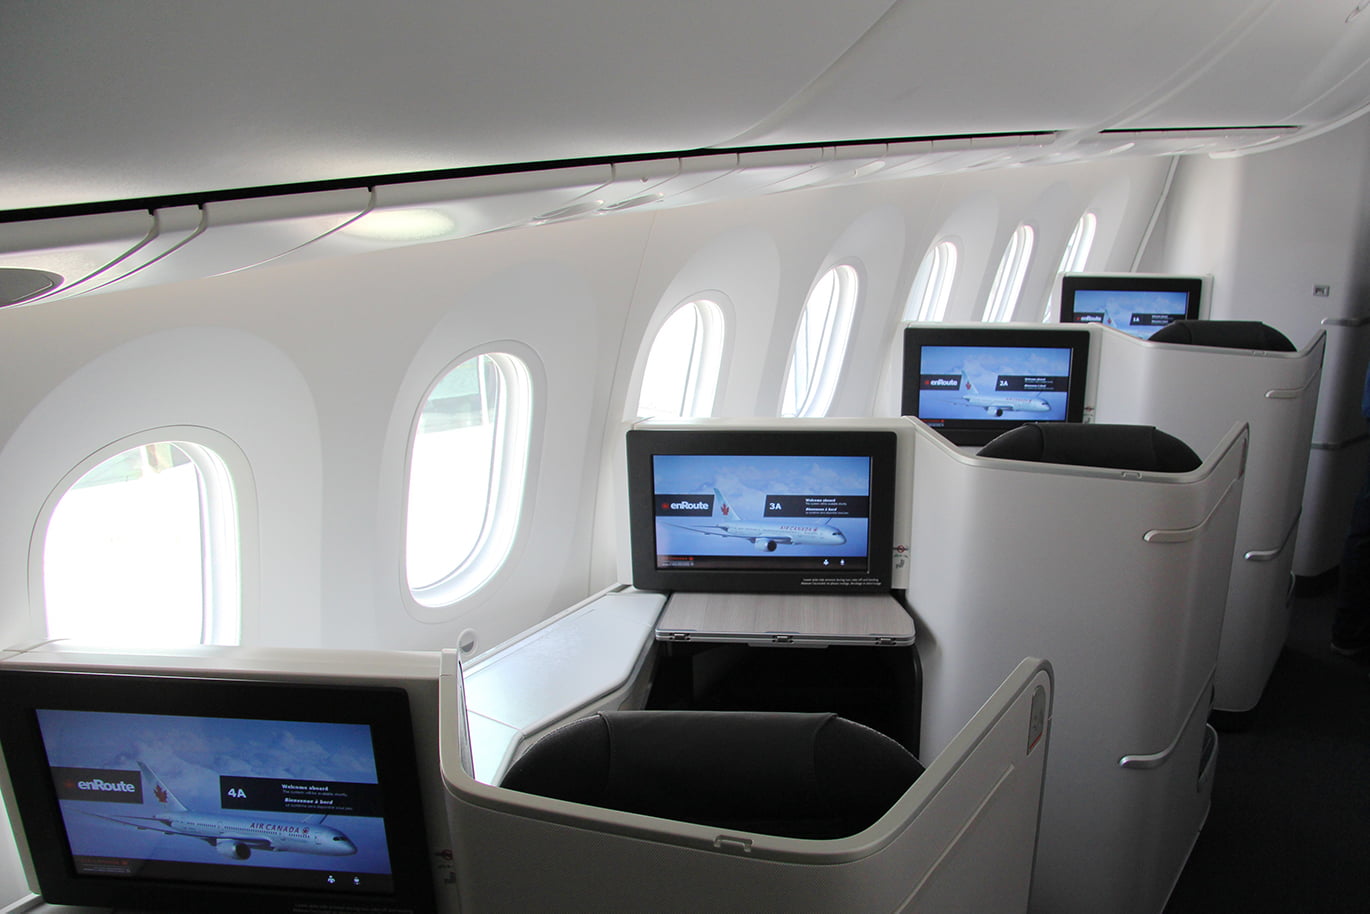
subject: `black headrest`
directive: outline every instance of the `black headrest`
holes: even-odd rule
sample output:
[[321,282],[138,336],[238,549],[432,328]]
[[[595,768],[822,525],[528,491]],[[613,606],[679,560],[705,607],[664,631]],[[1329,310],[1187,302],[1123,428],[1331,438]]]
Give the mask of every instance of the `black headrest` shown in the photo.
[[1294,352],[1296,348],[1288,338],[1278,330],[1259,321],[1209,320],[1186,320],[1174,321],[1161,328],[1149,337],[1149,341],[1187,344],[1201,346],[1265,351]]
[[978,456],[1071,465],[1165,472],[1187,472],[1199,467],[1202,461],[1189,446],[1177,438],[1150,426],[1069,423],[1027,423],[998,436],[979,451]]
[[923,770],[918,761],[895,741],[871,729],[829,713],[679,711],[605,711],[550,732],[531,747],[510,769],[501,787],[601,807],[724,828],[803,838],[839,838],[865,829],[888,810]]

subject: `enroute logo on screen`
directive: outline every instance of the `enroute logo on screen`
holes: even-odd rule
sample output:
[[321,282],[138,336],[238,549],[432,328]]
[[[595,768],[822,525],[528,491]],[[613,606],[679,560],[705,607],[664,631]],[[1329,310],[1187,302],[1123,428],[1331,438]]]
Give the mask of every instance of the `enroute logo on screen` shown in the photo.
[[106,769],[54,767],[52,771],[59,799],[141,804],[143,800],[140,774],[135,771]]
[[714,495],[690,494],[656,494],[655,499],[655,515],[660,516],[700,516],[707,517],[713,514]]

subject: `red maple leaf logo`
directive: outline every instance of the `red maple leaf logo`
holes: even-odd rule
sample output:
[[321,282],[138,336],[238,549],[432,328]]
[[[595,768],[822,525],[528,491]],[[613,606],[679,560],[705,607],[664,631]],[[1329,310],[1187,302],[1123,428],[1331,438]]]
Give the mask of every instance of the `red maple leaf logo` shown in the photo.
[[166,803],[168,798],[168,794],[165,788],[160,783],[154,786],[154,794],[157,800],[162,803]]
[[729,513],[729,507],[726,502],[722,504],[721,513],[726,517]]

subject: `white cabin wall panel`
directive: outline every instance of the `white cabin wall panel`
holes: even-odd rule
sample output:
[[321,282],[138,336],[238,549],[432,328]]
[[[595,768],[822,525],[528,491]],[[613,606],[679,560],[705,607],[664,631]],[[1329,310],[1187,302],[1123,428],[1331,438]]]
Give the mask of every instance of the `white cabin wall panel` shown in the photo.
[[712,416],[751,415],[761,381],[761,365],[771,336],[780,279],[780,258],[775,238],[759,225],[719,217],[726,204],[712,204],[686,208],[652,217],[627,314],[624,318],[601,453],[591,572],[592,588],[628,579],[619,570],[620,540],[627,528],[627,508],[623,486],[623,422],[614,422],[616,414],[626,421],[636,413],[646,359],[657,330],[678,306],[702,296],[720,305],[724,318],[723,354]]
[[1119,159],[1093,162],[964,173],[936,179],[949,199],[956,201],[957,210],[947,218],[939,232],[957,243],[964,261],[958,260],[957,278],[948,307],[946,321],[980,321],[1004,247],[1019,224],[1032,224],[1036,239],[1015,320],[1040,321],[1047,291],[1053,286],[1064,243],[1079,216],[1096,200],[1111,204],[1099,214],[1102,269],[1127,269],[1164,184],[1166,162],[1159,159]]
[[872,395],[879,385],[880,355],[885,349],[903,306],[900,290],[903,264],[914,256],[907,248],[904,219],[898,209],[889,204],[882,204],[854,221],[835,243],[829,257],[838,263],[853,259],[858,264],[862,285],[843,363],[841,377],[826,416],[872,416]]
[[[1079,174],[1088,175],[1092,194],[1075,218],[1087,209],[1095,212],[1099,220],[1095,242],[1088,261],[1088,269],[1103,271],[1129,271],[1142,245],[1154,213],[1163,200],[1171,160],[1157,157],[1139,157],[1081,163]],[[1053,270],[1059,265],[1062,247],[1051,252],[1049,268]],[[1072,173],[1070,180],[1073,187],[1082,183]]]
[[[654,214],[624,326],[614,398],[623,405],[624,415],[634,410],[651,335],[671,310],[700,294],[716,291],[728,300],[724,304],[726,360],[722,363],[713,416],[753,416],[763,376],[762,368],[771,336],[779,331],[775,323],[781,271],[779,244],[769,225],[753,211],[741,219],[734,203],[715,203]],[[756,210],[765,211],[768,199],[751,201]]]
[[[1213,318],[1261,320],[1283,331],[1298,347],[1310,340],[1325,318],[1345,318],[1370,312],[1370,299],[1362,300],[1360,290],[1366,283],[1353,241],[1363,237],[1366,222],[1365,198],[1370,147],[1370,121],[1362,120],[1342,129],[1287,148],[1231,159],[1184,158],[1181,163],[1167,213],[1168,230],[1148,254],[1146,263],[1163,272],[1214,274],[1210,313]],[[1330,285],[1329,297],[1314,297],[1313,285]]]
[[866,415],[869,411],[869,390],[874,387],[878,365],[862,355],[880,348],[897,316],[893,311],[903,264],[907,257],[904,219],[891,201],[891,194],[877,187],[860,186],[850,188],[797,191],[732,205],[732,210],[720,209],[719,217],[761,219],[780,252],[779,285],[773,328],[765,342],[764,356],[756,362],[763,367],[756,397],[742,415],[778,415],[781,391],[800,315],[814,283],[831,268],[846,263],[856,267],[861,287],[838,385],[827,415]]
[[[353,256],[277,265],[227,276],[4,312],[8,396],[0,404],[0,429],[8,438],[36,403],[87,360],[147,332],[197,325],[241,330],[276,348],[304,379],[322,470],[271,484],[318,491],[314,536],[290,518],[263,519],[263,538],[287,543],[273,559],[295,577],[263,584],[263,605],[286,606],[281,619],[310,618],[323,634],[277,633],[275,643],[381,644],[402,648],[450,644],[465,625],[477,626],[486,647],[610,582],[613,528],[604,529],[603,446],[620,420],[652,315],[699,289],[717,288],[730,298],[735,325],[717,415],[774,415],[796,318],[811,284],[846,243],[842,235],[868,217],[856,255],[881,263],[877,285],[862,309],[837,409],[868,412],[877,369],[926,246],[946,234],[963,244],[958,289],[978,288],[997,253],[990,245],[1001,210],[1021,219],[1053,185],[1064,180],[1083,201],[1127,181],[1144,188],[1129,200],[1119,244],[1140,233],[1151,204],[1145,189],[1159,183],[1165,167],[1153,161],[1119,159],[1100,163],[978,172],[790,192],[648,213],[628,213]],[[403,608],[399,536],[408,432],[427,385],[464,351],[503,339],[516,339],[536,352],[558,404],[547,413],[564,425],[544,428],[544,451],[534,455],[536,535],[519,541],[510,581],[456,611],[450,624],[418,623]],[[595,546],[548,533],[595,525]],[[264,393],[249,404],[260,413],[275,410],[274,397]],[[230,390],[245,370],[234,368],[217,381]],[[1061,210],[1056,235],[1077,214]],[[957,233],[984,235],[970,246]],[[32,505],[9,514],[33,518]],[[1054,263],[1060,252],[1038,253]]]
[[[1310,463],[1295,562],[1295,573],[1314,576],[1336,566],[1352,499],[1364,471],[1360,449],[1349,445],[1366,431],[1357,409],[1370,341],[1354,324],[1370,313],[1370,266],[1362,255],[1370,230],[1370,121],[1362,119],[1340,129],[1289,147],[1227,160],[1186,159],[1181,165],[1162,242],[1146,261],[1160,271],[1213,273],[1210,315],[1214,318],[1260,320],[1277,328],[1301,347],[1328,322],[1328,342],[1313,433],[1315,453]],[[1327,297],[1314,295],[1314,286],[1329,286]]]
[[[844,254],[835,247],[854,215],[851,208],[860,206],[861,193],[824,192],[815,190],[781,195],[768,199],[765,215],[767,226],[777,241],[780,257],[780,283],[773,330],[762,362],[762,377],[757,396],[750,413],[757,416],[778,416],[780,410],[783,386],[801,315],[811,290],[827,270],[844,262]],[[864,306],[858,299],[858,309]]]
[[[10,322],[10,314],[0,315],[0,321],[23,334],[0,333],[6,347],[3,364],[19,378],[46,379],[50,390],[15,384],[0,459],[0,589],[0,600],[13,609],[0,616],[0,637],[6,645],[43,634],[39,603],[29,597],[42,589],[28,568],[39,513],[64,476],[96,451],[134,433],[168,426],[202,426],[227,436],[243,451],[253,469],[246,488],[255,502],[257,529],[245,535],[244,580],[244,643],[312,643],[318,638],[318,525],[320,513],[318,425],[310,391],[289,357],[257,336],[222,327],[178,325],[172,315],[185,308],[184,290],[167,286],[160,302],[145,302],[112,327],[103,341],[93,330],[81,341],[68,331],[74,322],[93,328],[103,313],[121,313],[128,301],[114,298],[77,299],[32,312],[32,319]],[[159,317],[172,329],[157,328]]]
[[1013,320],[1023,322],[1041,322],[1055,280],[1060,259],[1071,233],[1087,204],[1090,189],[1088,185],[1078,186],[1063,180],[1050,185],[1025,208],[1024,221],[1034,230],[1034,246],[1018,299],[1011,314]]
[[1138,263],[1139,272],[1179,273],[1214,276],[1208,290],[1210,315],[1214,308],[1226,309],[1225,301],[1231,290],[1228,278],[1232,275],[1236,241],[1235,227],[1242,218],[1244,199],[1242,176],[1245,159],[1216,160],[1203,156],[1187,156],[1179,159],[1173,182],[1164,204],[1163,212]]
[[[646,219],[626,218],[621,221],[538,227],[462,241],[367,255],[365,264],[340,259],[326,275],[303,264],[327,296],[395,301],[393,314],[374,307],[354,341],[361,358],[372,347],[368,332],[390,336],[384,325],[403,322],[405,339],[374,381],[378,391],[362,393],[342,377],[333,378],[339,393],[325,408],[325,445],[341,452],[327,485],[334,524],[325,538],[325,604],[339,628],[325,633],[326,645],[346,645],[361,639],[387,647],[434,647],[453,644],[463,628],[477,629],[479,651],[582,599],[589,588],[589,545],[601,441],[614,363],[607,355],[618,343]],[[427,388],[460,359],[476,350],[507,351],[532,361],[538,418],[528,470],[533,481],[512,557],[485,589],[448,611],[428,611],[422,621],[407,609],[401,549],[408,443]],[[368,396],[360,428],[343,421],[359,395]],[[402,299],[396,301],[394,277],[405,277]],[[328,424],[330,407],[340,411],[336,428]]]
[[981,295],[982,281],[985,271],[993,271],[994,257],[992,247],[1000,220],[1000,206],[994,195],[986,191],[973,191],[962,196],[947,193],[947,199],[954,202],[955,209],[946,215],[937,232],[937,237],[955,243],[958,253],[957,267],[944,318],[950,322],[978,320],[983,310]]
[[1129,266],[1139,244],[1137,240],[1144,231],[1148,208],[1154,209],[1157,195],[1163,192],[1163,171],[1157,171],[1161,163],[1151,162],[1152,168],[1145,170],[1130,170],[1125,174],[1096,182],[1093,195],[1082,211],[1093,212],[1097,218],[1095,237],[1085,264],[1085,269],[1091,271],[1117,270],[1116,264],[1123,260]]

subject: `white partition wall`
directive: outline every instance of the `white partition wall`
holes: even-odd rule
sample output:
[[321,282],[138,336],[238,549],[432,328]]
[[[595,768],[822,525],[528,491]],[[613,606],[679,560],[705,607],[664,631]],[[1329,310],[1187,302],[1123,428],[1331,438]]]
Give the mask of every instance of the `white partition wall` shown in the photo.
[[1042,913],[1099,912],[1155,914],[1161,910],[1207,814],[1214,746],[1207,725],[1248,437],[1244,427],[1231,428],[1197,470],[1179,475],[975,458],[916,421],[908,600],[915,614],[924,671],[923,749],[931,755],[947,745],[966,716],[992,693],[1004,668],[1025,653],[1048,657],[1056,670],[1057,692],[1031,909]]
[[1285,641],[1289,620],[1291,576],[1326,336],[1320,332],[1301,350],[1293,353],[1240,350],[1142,341],[1103,327],[1096,338],[1100,348],[1096,421],[1153,425],[1183,440],[1201,454],[1212,449],[1235,422],[1250,426],[1250,446],[1217,671],[1215,709],[1243,713],[1255,708]]
[[1365,368],[1370,356],[1370,317],[1323,319],[1322,324],[1328,334],[1304,495],[1303,514],[1292,569],[1297,576],[1316,577],[1337,567],[1341,559],[1355,495],[1364,480],[1370,448],[1370,437],[1361,405]]
[[461,671],[455,652],[445,652],[441,696],[442,754],[462,910],[467,911],[869,911],[1024,911],[1027,906],[1051,716],[1053,682],[1049,663],[1031,659],[1007,664],[1010,675],[965,714],[968,721],[935,758],[926,754],[927,769],[885,815],[865,830],[846,838],[819,840],[779,837],[748,832],[721,833],[719,828],[621,812],[516,792],[480,783],[472,775]]

